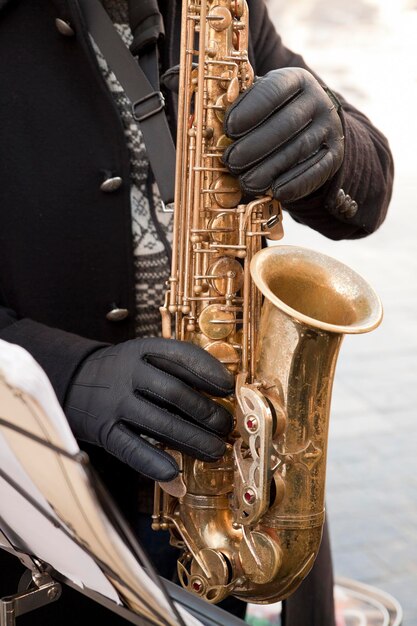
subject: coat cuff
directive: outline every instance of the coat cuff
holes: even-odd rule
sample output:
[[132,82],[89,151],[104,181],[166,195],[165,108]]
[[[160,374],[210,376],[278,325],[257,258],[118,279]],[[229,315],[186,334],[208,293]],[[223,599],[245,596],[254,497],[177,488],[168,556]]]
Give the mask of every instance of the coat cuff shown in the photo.
[[384,198],[385,188],[381,185],[380,170],[374,145],[364,132],[361,122],[340,110],[345,139],[345,151],[343,163],[332,179],[311,195],[292,203],[288,203],[284,207],[295,220],[308,226],[328,237],[337,240],[363,237],[375,231],[384,220],[389,199]]
[[13,316],[9,314],[8,318],[12,322],[5,326],[6,315],[0,316],[0,329],[0,338],[8,342],[16,344],[26,349],[44,370],[50,380],[61,406],[64,405],[65,397],[73,376],[81,363],[89,354],[102,347],[108,345],[51,327],[42,324],[26,318],[13,323]]

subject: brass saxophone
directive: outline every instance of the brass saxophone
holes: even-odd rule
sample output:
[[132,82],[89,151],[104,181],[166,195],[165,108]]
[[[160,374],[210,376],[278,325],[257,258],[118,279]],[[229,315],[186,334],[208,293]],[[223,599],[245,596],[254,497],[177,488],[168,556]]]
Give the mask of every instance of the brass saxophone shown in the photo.
[[175,338],[199,344],[236,374],[236,396],[227,402],[235,417],[235,429],[228,442],[226,455],[218,463],[206,463],[170,450],[182,469],[177,480],[156,486],[153,529],[170,530],[171,543],[183,549],[177,568],[182,586],[211,602],[218,602],[231,593],[245,601],[268,603],[290,596],[310,570],[319,549],[324,519],[325,470],[330,399],[337,356],[344,333],[364,333],[377,327],[383,314],[380,301],[368,284],[352,270],[333,259],[305,249],[286,246],[261,247],[263,237],[278,239],[282,236],[280,205],[268,195],[243,205],[239,183],[222,164],[222,154],[230,141],[224,134],[223,121],[226,108],[253,83],[254,75],[248,59],[248,9],[245,0],[183,0],[172,270],[162,314],[164,337],[170,337],[173,323]]

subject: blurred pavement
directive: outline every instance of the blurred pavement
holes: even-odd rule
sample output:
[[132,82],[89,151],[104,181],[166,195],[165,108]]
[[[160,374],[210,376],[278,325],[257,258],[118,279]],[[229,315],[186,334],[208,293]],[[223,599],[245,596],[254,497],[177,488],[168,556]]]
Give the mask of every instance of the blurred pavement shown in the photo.
[[381,328],[368,335],[346,337],[341,351],[333,396],[327,491],[327,499],[336,575],[354,578],[390,592],[401,602],[405,613],[404,626],[417,626],[417,251],[417,174],[415,155],[417,132],[417,0],[407,0],[268,0],[269,11],[286,45],[304,56],[305,60],[332,87],[368,115],[390,140],[396,164],[395,191],[387,220],[377,233],[360,241],[332,242],[287,218],[284,224],[287,243],[314,248],[344,261],[370,281],[383,301],[385,316]]

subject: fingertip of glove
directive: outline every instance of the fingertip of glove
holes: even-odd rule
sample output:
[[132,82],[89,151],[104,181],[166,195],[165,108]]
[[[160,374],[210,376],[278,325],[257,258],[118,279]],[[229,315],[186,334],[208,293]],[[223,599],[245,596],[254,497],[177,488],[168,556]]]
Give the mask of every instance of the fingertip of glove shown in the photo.
[[214,395],[220,398],[227,397],[233,394],[235,390],[234,379],[232,376],[232,380],[226,379],[224,377],[215,379],[213,376],[209,382],[211,386],[209,393]]
[[155,481],[164,483],[166,482],[170,482],[178,477],[179,472],[178,468],[171,467],[167,467],[162,469],[162,468],[157,471],[155,471],[151,477]]
[[201,459],[208,462],[213,462],[217,461],[223,457],[226,451],[226,444],[223,440],[219,439],[218,440],[215,445],[211,446],[212,450],[207,450],[206,453],[202,452]]
[[169,482],[175,479],[179,473],[179,467],[173,458],[165,452],[159,450],[157,451],[159,457],[147,463],[146,468],[144,467],[143,458],[137,463],[131,461],[129,464],[139,473],[158,482]]
[[[236,128],[236,123],[238,126],[239,117],[235,115],[235,103],[233,103],[227,111],[225,115],[224,121],[223,125],[225,133],[229,138],[234,139],[238,139],[241,134],[241,130],[238,128]],[[234,146],[230,146],[224,153],[223,158],[225,158],[224,155],[230,153],[230,149]]]
[[234,423],[234,419],[232,414],[228,411],[224,409],[222,417],[222,422],[218,431],[221,436],[227,436],[233,429]]
[[[235,161],[239,161],[239,149],[236,148],[238,144],[234,140],[234,143],[227,147],[221,158],[222,162],[228,169],[231,174],[235,176],[239,176],[243,168]],[[236,141],[237,137],[232,137],[232,135],[228,135],[233,139]]]
[[[231,382],[224,386],[223,397],[227,397],[231,395],[235,392],[235,387],[234,380],[233,378]],[[219,396],[222,397],[222,395]]]

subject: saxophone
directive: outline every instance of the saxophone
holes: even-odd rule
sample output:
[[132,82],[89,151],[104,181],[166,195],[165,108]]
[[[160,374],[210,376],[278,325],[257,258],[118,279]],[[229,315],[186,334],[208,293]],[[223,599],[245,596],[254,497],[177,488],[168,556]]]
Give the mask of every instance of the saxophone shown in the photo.
[[320,545],[324,516],[324,498],[327,440],[331,391],[338,352],[344,335],[367,332],[377,327],[383,315],[379,298],[363,279],[340,262],[310,250],[287,246],[262,247],[263,237],[275,240],[282,238],[281,206],[269,195],[243,204],[239,183],[222,164],[222,154],[231,141],[224,135],[223,120],[227,108],[255,79],[248,58],[248,9],[245,0],[183,0],[172,270],[162,314],[163,337],[174,337],[197,344],[221,361],[236,375],[236,390],[233,399],[222,400],[235,416],[235,429],[229,439],[225,456],[217,463],[206,463],[170,450],[180,467],[180,474],[174,481],[156,485],[153,524],[155,530],[170,530],[171,543],[183,550],[177,566],[182,586],[215,604],[231,594],[245,601],[267,603],[283,599],[292,593],[311,569]]

